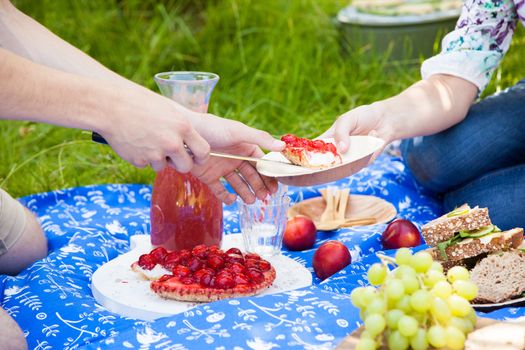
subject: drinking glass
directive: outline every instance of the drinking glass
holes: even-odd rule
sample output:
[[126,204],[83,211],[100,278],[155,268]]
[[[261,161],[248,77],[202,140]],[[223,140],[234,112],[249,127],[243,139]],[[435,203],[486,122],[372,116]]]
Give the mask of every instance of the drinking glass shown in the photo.
[[239,207],[239,213],[240,227],[246,251],[256,253],[264,257],[274,256],[280,254],[282,245],[283,237],[287,219],[287,211],[290,205],[290,197],[283,195],[273,195],[264,200],[258,200],[253,204],[246,204],[240,199],[238,203]]

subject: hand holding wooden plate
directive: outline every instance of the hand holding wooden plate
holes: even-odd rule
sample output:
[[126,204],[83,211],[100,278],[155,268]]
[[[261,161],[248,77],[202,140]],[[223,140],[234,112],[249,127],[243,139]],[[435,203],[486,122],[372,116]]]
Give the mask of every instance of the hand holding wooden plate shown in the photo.
[[[281,165],[277,163],[261,162],[257,162],[257,170],[260,174],[271,177],[275,177],[280,183],[297,186],[311,186],[334,181],[352,175],[367,166],[373,154],[384,146],[384,140],[370,136],[349,136],[348,140],[349,148],[347,152],[341,155],[342,159],[342,163],[328,168],[318,169],[296,166]],[[265,159],[275,160],[285,163],[290,163],[280,152],[271,152],[262,157]]]

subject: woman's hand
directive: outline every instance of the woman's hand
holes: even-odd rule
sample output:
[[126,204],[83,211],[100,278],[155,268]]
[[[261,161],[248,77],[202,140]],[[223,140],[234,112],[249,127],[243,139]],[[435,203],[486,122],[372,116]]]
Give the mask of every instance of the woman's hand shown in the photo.
[[[417,82],[396,96],[368,105],[358,107],[340,116],[336,121],[321,137],[334,137],[340,151],[345,153],[348,149],[348,135],[368,135],[378,137],[385,141],[385,146],[395,140],[433,134],[444,130],[462,121],[475,98],[477,93],[477,86],[461,78],[442,74],[436,74],[425,80]],[[382,149],[373,154],[372,161],[381,153]]]
[[[259,174],[251,163],[246,161],[210,157],[208,161],[203,165],[196,165],[191,172],[195,176],[202,182],[208,185],[216,197],[228,205],[233,203],[236,199],[237,195],[228,192],[220,180],[222,177],[229,182],[235,192],[247,203],[253,203],[257,197],[262,200],[269,194],[274,194],[277,190],[278,186],[275,179],[266,177]],[[264,155],[262,151],[254,145],[245,143],[219,150],[220,151],[233,154],[255,157],[260,157]]]
[[[383,116],[380,110],[380,102],[373,104],[360,106],[341,115],[329,129],[320,136],[323,138],[335,138],[337,147],[341,153],[345,153],[348,149],[348,137],[351,135],[366,135],[378,137],[385,141],[385,146],[393,140],[393,129],[390,123],[390,119]],[[378,150],[372,158],[373,160],[383,149]]]

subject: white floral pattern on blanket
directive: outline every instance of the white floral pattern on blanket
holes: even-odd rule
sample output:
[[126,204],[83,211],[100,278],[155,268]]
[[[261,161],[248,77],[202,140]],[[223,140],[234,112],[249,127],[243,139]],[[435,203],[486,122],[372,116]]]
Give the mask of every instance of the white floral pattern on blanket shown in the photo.
[[[95,302],[90,289],[90,279],[94,271],[104,263],[127,251],[130,236],[149,233],[149,205],[151,197],[151,187],[143,185],[101,185],[76,188],[32,195],[21,200],[40,217],[49,242],[50,253],[48,257],[34,264],[16,277],[0,276],[0,301],[3,308],[21,325],[31,349],[121,348],[126,349],[271,349],[276,348],[331,349],[346,335],[358,326],[358,314],[348,300],[348,294],[355,286],[367,283],[362,274],[375,257],[372,253],[380,249],[379,235],[386,225],[376,225],[321,233],[315,247],[329,239],[339,239],[351,249],[354,262],[345,269],[323,283],[316,279],[311,287],[295,291],[267,296],[226,300],[200,306],[181,314],[151,322],[138,321],[113,314]],[[407,218],[420,225],[440,214],[440,206],[434,198],[419,187],[399,159],[384,156],[368,168],[351,177],[338,181],[334,185],[349,187],[352,193],[372,194],[386,199],[395,205],[401,217]],[[239,232],[236,208],[228,205],[224,212],[225,234]],[[294,201],[319,195],[319,187],[291,188],[290,193]],[[311,269],[314,248],[303,252],[283,252]],[[525,310],[507,309],[489,315],[500,318],[515,318],[525,314]]]

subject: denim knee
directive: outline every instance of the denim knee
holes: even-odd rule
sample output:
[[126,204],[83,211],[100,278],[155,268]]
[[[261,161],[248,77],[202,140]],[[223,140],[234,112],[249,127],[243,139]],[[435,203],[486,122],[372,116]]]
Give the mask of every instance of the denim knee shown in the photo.
[[431,141],[424,137],[417,137],[415,138],[403,140],[400,147],[402,158],[418,182],[425,188],[437,193],[442,193],[449,189],[451,180],[450,175],[446,167],[446,155],[441,151],[437,145],[433,145]]

